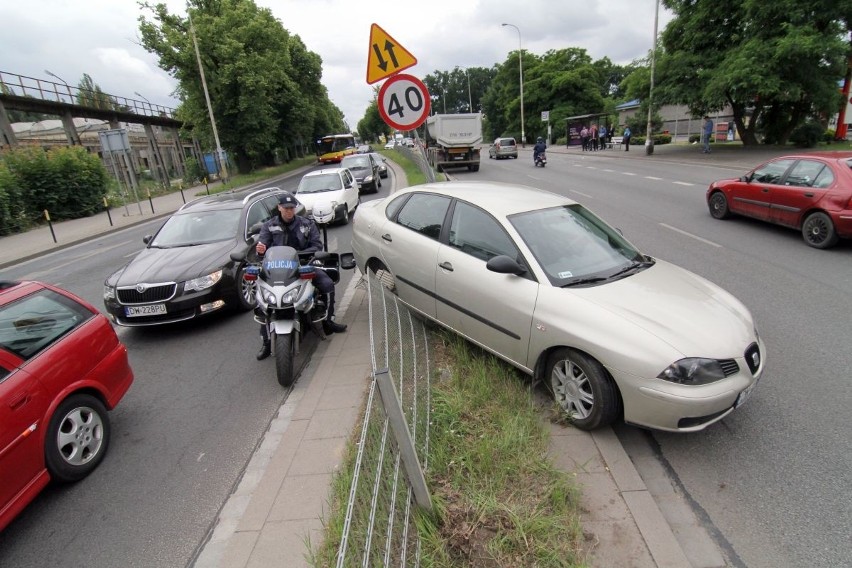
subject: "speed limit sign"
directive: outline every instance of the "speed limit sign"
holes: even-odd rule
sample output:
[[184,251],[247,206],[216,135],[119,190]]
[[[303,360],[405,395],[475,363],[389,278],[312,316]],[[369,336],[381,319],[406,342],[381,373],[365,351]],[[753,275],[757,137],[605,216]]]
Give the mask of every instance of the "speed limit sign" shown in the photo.
[[379,92],[378,101],[379,112],[382,118],[389,126],[402,131],[413,130],[424,122],[430,111],[430,98],[426,86],[416,77],[406,74],[398,74],[389,78],[382,86]]

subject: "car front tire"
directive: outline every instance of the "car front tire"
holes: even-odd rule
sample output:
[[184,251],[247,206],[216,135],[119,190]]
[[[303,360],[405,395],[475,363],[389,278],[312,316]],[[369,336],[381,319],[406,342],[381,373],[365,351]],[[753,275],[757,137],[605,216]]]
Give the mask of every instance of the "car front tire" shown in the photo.
[[52,479],[64,483],[79,481],[91,473],[101,462],[109,445],[111,428],[106,408],[97,398],[86,394],[73,394],[59,405],[50,420],[45,440],[45,460],[47,469]]
[[817,212],[808,216],[805,220],[802,226],[802,234],[805,241],[809,246],[820,249],[826,249],[832,247],[838,242],[838,235],[831,219],[827,214],[821,212]]
[[573,425],[582,430],[591,430],[611,424],[620,414],[620,403],[616,387],[606,371],[598,361],[574,349],[560,348],[549,356],[546,371],[546,382],[557,404],[568,417]]
[[725,219],[731,216],[730,215],[727,199],[724,193],[720,191],[715,191],[710,197],[708,204],[709,211],[712,217],[716,219]]
[[246,269],[246,265],[242,264],[236,272],[237,283],[236,284],[236,292],[234,298],[229,302],[234,310],[244,312],[254,309],[256,302],[256,281],[248,281],[243,278]]

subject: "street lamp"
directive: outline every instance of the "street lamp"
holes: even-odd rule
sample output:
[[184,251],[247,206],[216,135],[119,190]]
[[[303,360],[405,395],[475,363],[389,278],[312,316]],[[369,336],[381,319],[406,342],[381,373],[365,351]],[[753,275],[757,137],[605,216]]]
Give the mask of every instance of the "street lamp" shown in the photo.
[[48,70],[45,69],[44,71],[47,75],[55,78],[60,80],[63,83],[70,88],[70,85],[63,79],[57,75],[56,75]]
[[146,102],[150,105],[151,103],[147,98],[137,91],[133,93],[140,97]]
[[520,94],[520,107],[521,129],[521,133],[522,147],[525,147],[524,111],[523,88],[522,54],[521,33],[519,29],[516,25],[508,23],[502,23],[501,25],[515,28],[518,34],[519,40],[519,72]]
[[471,113],[473,112],[472,105],[471,89],[470,82],[469,69],[465,67],[465,70],[467,78],[469,97],[469,112]]

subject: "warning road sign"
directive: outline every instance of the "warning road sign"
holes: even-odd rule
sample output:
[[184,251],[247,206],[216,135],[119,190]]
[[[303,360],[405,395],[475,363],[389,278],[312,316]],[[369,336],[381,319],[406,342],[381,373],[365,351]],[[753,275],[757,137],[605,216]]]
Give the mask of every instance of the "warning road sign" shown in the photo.
[[368,55],[367,75],[366,80],[368,84],[372,84],[402,70],[416,65],[417,59],[379,26],[373,22],[371,28]]

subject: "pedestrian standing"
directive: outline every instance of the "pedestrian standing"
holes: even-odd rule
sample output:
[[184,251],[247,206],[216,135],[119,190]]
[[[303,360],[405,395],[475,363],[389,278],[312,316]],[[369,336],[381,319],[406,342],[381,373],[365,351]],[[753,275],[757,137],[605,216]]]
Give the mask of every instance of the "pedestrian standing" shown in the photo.
[[601,150],[606,149],[607,133],[607,129],[605,125],[601,125],[599,133],[600,142],[600,146]]
[[584,125],[580,133],[581,142],[582,146],[582,150],[585,151],[588,149],[588,140],[589,134],[588,130],[585,125]]
[[713,122],[709,116],[704,116],[704,122],[702,134],[702,138],[703,146],[702,153],[706,154],[711,152],[710,147],[710,138],[712,134],[713,130]]
[[630,140],[632,134],[630,128],[626,124],[623,133],[623,142],[625,146],[625,151],[629,151]]
[[598,139],[597,126],[593,124],[590,129],[589,134],[591,145],[593,151],[598,151]]

